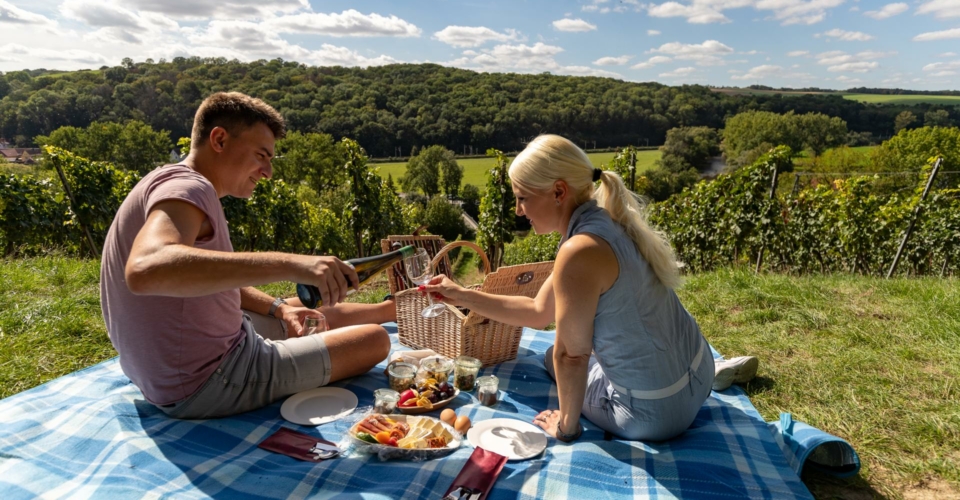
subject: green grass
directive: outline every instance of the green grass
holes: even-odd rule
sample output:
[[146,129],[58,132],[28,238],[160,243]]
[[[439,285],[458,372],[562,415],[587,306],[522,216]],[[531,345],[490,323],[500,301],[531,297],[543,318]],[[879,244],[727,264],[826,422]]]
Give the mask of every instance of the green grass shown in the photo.
[[[494,161],[492,158],[469,158],[456,160],[464,169],[464,175],[461,185],[472,184],[482,189],[486,184],[486,176]],[[394,163],[386,163],[370,164],[378,167],[381,177],[386,178],[390,174],[396,182],[406,173],[406,162],[396,162]],[[653,167],[655,161],[660,158],[661,154],[660,150],[644,150],[637,153],[637,166],[638,172],[643,172]],[[589,153],[588,155],[595,166],[608,165],[616,153],[610,152],[606,153]]]
[[[940,485],[931,498],[960,491],[960,307],[960,282],[956,279],[883,279],[845,275],[819,276],[755,275],[747,270],[723,270],[690,276],[679,294],[711,343],[725,356],[754,355],[762,360],[758,377],[744,387],[765,420],[775,420],[782,411],[790,411],[796,418],[849,440],[864,460],[860,477],[849,480],[833,480],[807,472],[803,479],[818,498],[867,498],[874,496],[900,498],[918,493],[917,485]],[[98,294],[99,262],[49,257],[32,259],[0,261],[0,397],[5,397],[114,356],[101,319]],[[378,302],[386,291],[382,282],[350,298],[354,301]],[[263,288],[270,294],[292,294],[292,284],[284,283]]]

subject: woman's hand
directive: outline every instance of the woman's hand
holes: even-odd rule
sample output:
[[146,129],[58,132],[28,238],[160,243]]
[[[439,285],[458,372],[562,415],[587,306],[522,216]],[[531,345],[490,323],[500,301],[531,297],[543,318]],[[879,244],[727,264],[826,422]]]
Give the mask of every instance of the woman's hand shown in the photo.
[[423,293],[431,293],[434,300],[442,301],[455,306],[459,306],[463,305],[461,301],[464,290],[461,286],[448,278],[444,275],[438,275],[433,278],[425,285],[420,286],[418,289]]
[[556,431],[561,418],[561,411],[554,409],[546,410],[538,414],[534,419],[533,423],[541,428],[551,437],[557,438]]
[[303,307],[298,307],[286,305],[281,305],[278,311],[280,319],[285,325],[288,338],[299,337],[303,335],[303,325],[307,317],[312,317],[322,319],[323,315],[316,310]]

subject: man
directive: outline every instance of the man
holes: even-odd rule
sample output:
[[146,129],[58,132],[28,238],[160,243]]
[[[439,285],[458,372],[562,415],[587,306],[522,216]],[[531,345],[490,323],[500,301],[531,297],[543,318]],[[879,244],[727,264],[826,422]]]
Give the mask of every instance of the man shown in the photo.
[[[275,141],[284,135],[283,118],[268,104],[240,93],[217,93],[204,100],[195,115],[190,153],[182,163],[159,168],[145,176],[124,200],[106,237],[101,268],[101,305],[109,336],[119,354],[122,371],[140,388],[146,399],[174,418],[213,418],[259,408],[285,396],[363,373],[388,356],[391,344],[385,330],[377,324],[356,324],[394,320],[395,310],[391,301],[378,305],[342,304],[351,283],[359,283],[355,270],[335,257],[321,257],[270,252],[234,253],[219,198],[229,195],[248,199],[260,179],[271,177]],[[303,320],[320,315],[292,299],[289,304],[258,291],[253,286],[284,280],[316,285],[321,293],[327,318],[333,330],[318,335],[300,336]]]

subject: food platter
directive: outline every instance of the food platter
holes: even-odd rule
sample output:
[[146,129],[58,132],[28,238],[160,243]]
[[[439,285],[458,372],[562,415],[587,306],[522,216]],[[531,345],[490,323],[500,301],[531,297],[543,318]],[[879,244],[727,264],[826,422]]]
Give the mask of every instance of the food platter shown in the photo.
[[[362,452],[379,454],[383,457],[413,459],[427,459],[443,456],[456,450],[462,444],[462,436],[451,426],[433,417],[397,414],[385,415],[372,414],[352,426],[347,433],[352,443]],[[403,448],[386,444],[372,443],[358,437],[371,417],[379,420],[389,426],[403,423],[410,429],[405,437],[414,441],[405,445],[416,447]],[[430,439],[435,439],[442,437],[446,444],[441,447],[427,447]],[[421,434],[425,435],[424,439],[416,437]],[[403,444],[404,438],[398,441]]]
[[404,407],[398,405],[397,408],[401,413],[409,415],[417,415],[443,408],[456,398],[457,398],[460,393],[460,389],[454,389],[454,392],[452,396],[446,399],[434,403],[429,407],[422,406]]

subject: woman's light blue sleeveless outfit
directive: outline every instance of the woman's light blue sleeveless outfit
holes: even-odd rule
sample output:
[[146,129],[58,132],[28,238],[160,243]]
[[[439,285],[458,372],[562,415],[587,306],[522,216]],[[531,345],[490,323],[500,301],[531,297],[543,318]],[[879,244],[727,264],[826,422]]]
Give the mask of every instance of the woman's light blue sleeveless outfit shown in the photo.
[[[594,322],[593,352],[588,369],[588,382],[582,414],[590,421],[609,432],[626,439],[658,441],[675,437],[689,427],[710,392],[714,376],[714,364],[711,351],[696,322],[681,304],[675,292],[663,286],[621,226],[610,218],[609,214],[591,199],[577,208],[572,215],[566,238],[585,233],[594,235],[607,242],[618,259],[619,275],[612,287],[600,296]],[[545,364],[551,376],[555,378],[551,349],[546,353]]]

